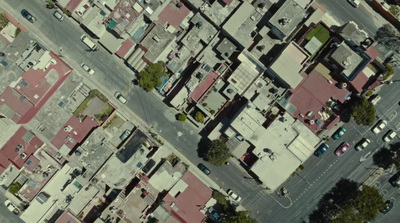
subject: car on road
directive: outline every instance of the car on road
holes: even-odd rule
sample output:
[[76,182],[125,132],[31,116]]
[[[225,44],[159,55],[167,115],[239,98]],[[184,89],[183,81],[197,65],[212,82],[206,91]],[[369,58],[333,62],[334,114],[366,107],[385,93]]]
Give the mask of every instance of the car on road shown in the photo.
[[322,143],[314,153],[315,156],[320,157],[329,149],[329,145],[328,145],[325,143],[323,143],[323,145]]
[[350,3],[349,4],[356,8],[360,5],[361,1],[360,3],[360,0],[346,0]]
[[240,196],[239,196],[230,189],[229,190],[228,188],[227,193],[234,201],[239,202],[240,202],[241,198]]
[[54,11],[53,16],[60,21],[62,21],[64,18],[63,13],[62,15],[59,11],[55,10],[57,11]]
[[92,75],[96,72],[93,70],[88,66],[84,63],[82,63],[81,66],[83,69],[91,75]]
[[388,213],[392,208],[393,208],[394,204],[392,201],[388,200],[385,202],[385,208],[379,211],[384,214]]
[[350,148],[350,144],[346,142],[344,142],[336,149],[335,153],[337,156],[341,156]]
[[400,173],[396,173],[396,174],[392,176],[389,180],[389,183],[394,187],[400,188]]
[[114,95],[121,103],[126,104],[127,100],[125,98],[125,96],[124,98],[120,92],[116,92]]
[[21,15],[30,22],[33,23],[37,22],[36,21],[36,18],[25,9],[24,8],[21,12]]
[[397,136],[397,133],[392,130],[390,130],[384,135],[383,139],[385,142],[389,142]]
[[346,130],[344,127],[340,127],[332,136],[333,139],[336,140],[340,139],[344,134],[345,134]]
[[360,151],[366,148],[371,142],[369,139],[365,138],[364,138],[358,142],[355,147],[356,150],[359,151]]
[[387,123],[387,121],[385,120],[381,120],[379,121],[378,121],[376,125],[372,128],[372,132],[376,134],[378,134],[386,127]]
[[211,172],[204,164],[200,163],[199,162],[198,167],[201,171],[207,175],[209,175]]
[[8,209],[10,211],[17,215],[18,215],[20,211],[19,210],[10,200],[5,200],[4,205],[5,203],[5,205]]

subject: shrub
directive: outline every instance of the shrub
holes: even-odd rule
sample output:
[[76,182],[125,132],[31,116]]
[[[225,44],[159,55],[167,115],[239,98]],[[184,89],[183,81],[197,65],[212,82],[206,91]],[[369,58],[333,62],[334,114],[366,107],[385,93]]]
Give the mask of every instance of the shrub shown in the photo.
[[373,93],[371,90],[367,92],[366,95],[367,96],[371,96]]
[[215,114],[215,110],[211,109],[213,110],[210,110],[211,115],[212,114]]
[[15,195],[21,188],[23,186],[19,183],[17,182],[12,184],[11,184],[9,188],[8,189],[9,192]]
[[22,29],[18,28],[15,30],[15,32],[14,36],[16,37],[20,34],[21,30]]
[[197,122],[204,123],[204,114],[202,112],[198,111],[197,111],[195,115],[195,119]]
[[184,122],[187,118],[186,114],[182,113],[178,115],[178,119],[179,121]]

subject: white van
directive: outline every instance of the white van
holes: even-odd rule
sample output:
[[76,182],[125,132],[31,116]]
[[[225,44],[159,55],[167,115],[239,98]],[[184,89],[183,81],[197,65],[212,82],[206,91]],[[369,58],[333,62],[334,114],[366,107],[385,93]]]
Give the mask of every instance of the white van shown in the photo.
[[361,3],[360,0],[348,0],[348,1],[353,7],[357,8],[360,4]]
[[92,50],[96,50],[97,46],[91,39],[84,34],[84,35],[81,36],[81,38],[82,42],[83,42]]
[[128,101],[125,99],[126,98],[122,96],[120,92],[117,92],[113,95],[122,103],[124,104]]

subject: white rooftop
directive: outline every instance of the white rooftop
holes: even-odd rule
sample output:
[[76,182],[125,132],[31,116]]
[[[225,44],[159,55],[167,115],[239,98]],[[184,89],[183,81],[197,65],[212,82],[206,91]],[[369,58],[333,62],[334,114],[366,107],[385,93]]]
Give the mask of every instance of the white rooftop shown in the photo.
[[[260,112],[256,110],[256,106],[250,102],[247,102],[249,103],[245,106],[244,106],[243,110],[238,112],[237,116],[233,121],[232,120],[231,127],[244,137],[244,138],[249,139],[252,137],[259,128],[263,128],[262,125],[266,120],[266,119]],[[227,132],[227,134],[231,134],[229,133]],[[227,129],[230,130],[230,128]]]
[[[26,222],[33,223],[42,222],[48,213],[50,209],[62,209],[65,204],[65,199],[67,195],[71,195],[70,192],[74,193],[75,192],[67,189],[67,188],[63,191],[61,191],[64,185],[70,178],[69,174],[73,169],[68,163],[60,170],[53,177],[41,191],[39,194],[42,192],[50,196],[44,203],[40,203],[37,199],[32,200],[29,207],[24,211],[20,218]],[[74,186],[71,182],[70,186]]]
[[[284,115],[277,118],[267,129],[263,128],[259,128],[252,137],[247,139],[255,146],[253,153],[260,158],[251,168],[251,169],[265,185],[274,190],[287,179],[290,174],[293,173],[300,164],[307,160],[308,157],[312,155],[315,149],[314,147],[318,144],[319,138],[313,133],[302,123],[293,119],[287,112]],[[271,158],[270,154],[268,150],[274,154],[275,159]]]
[[260,76],[262,75],[262,73],[267,69],[252,55],[246,50],[245,50],[238,56],[238,60],[242,62],[240,64],[229,78],[228,81],[231,85],[232,86],[236,89],[237,93],[241,95],[244,94],[247,89],[251,84],[254,81]]
[[291,41],[283,51],[277,58],[269,68],[274,72],[288,84],[291,88],[295,88],[303,79],[303,78],[299,73],[303,67],[304,63],[305,63],[309,56],[306,52],[301,49],[298,45]]

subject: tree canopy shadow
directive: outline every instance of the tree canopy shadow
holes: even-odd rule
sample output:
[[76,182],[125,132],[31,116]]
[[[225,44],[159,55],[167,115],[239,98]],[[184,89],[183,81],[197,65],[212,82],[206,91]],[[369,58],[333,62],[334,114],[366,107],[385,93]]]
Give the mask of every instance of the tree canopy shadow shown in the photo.
[[205,159],[207,153],[211,145],[211,141],[207,138],[203,137],[203,139],[202,137],[198,144],[197,153],[198,153],[198,157]]

